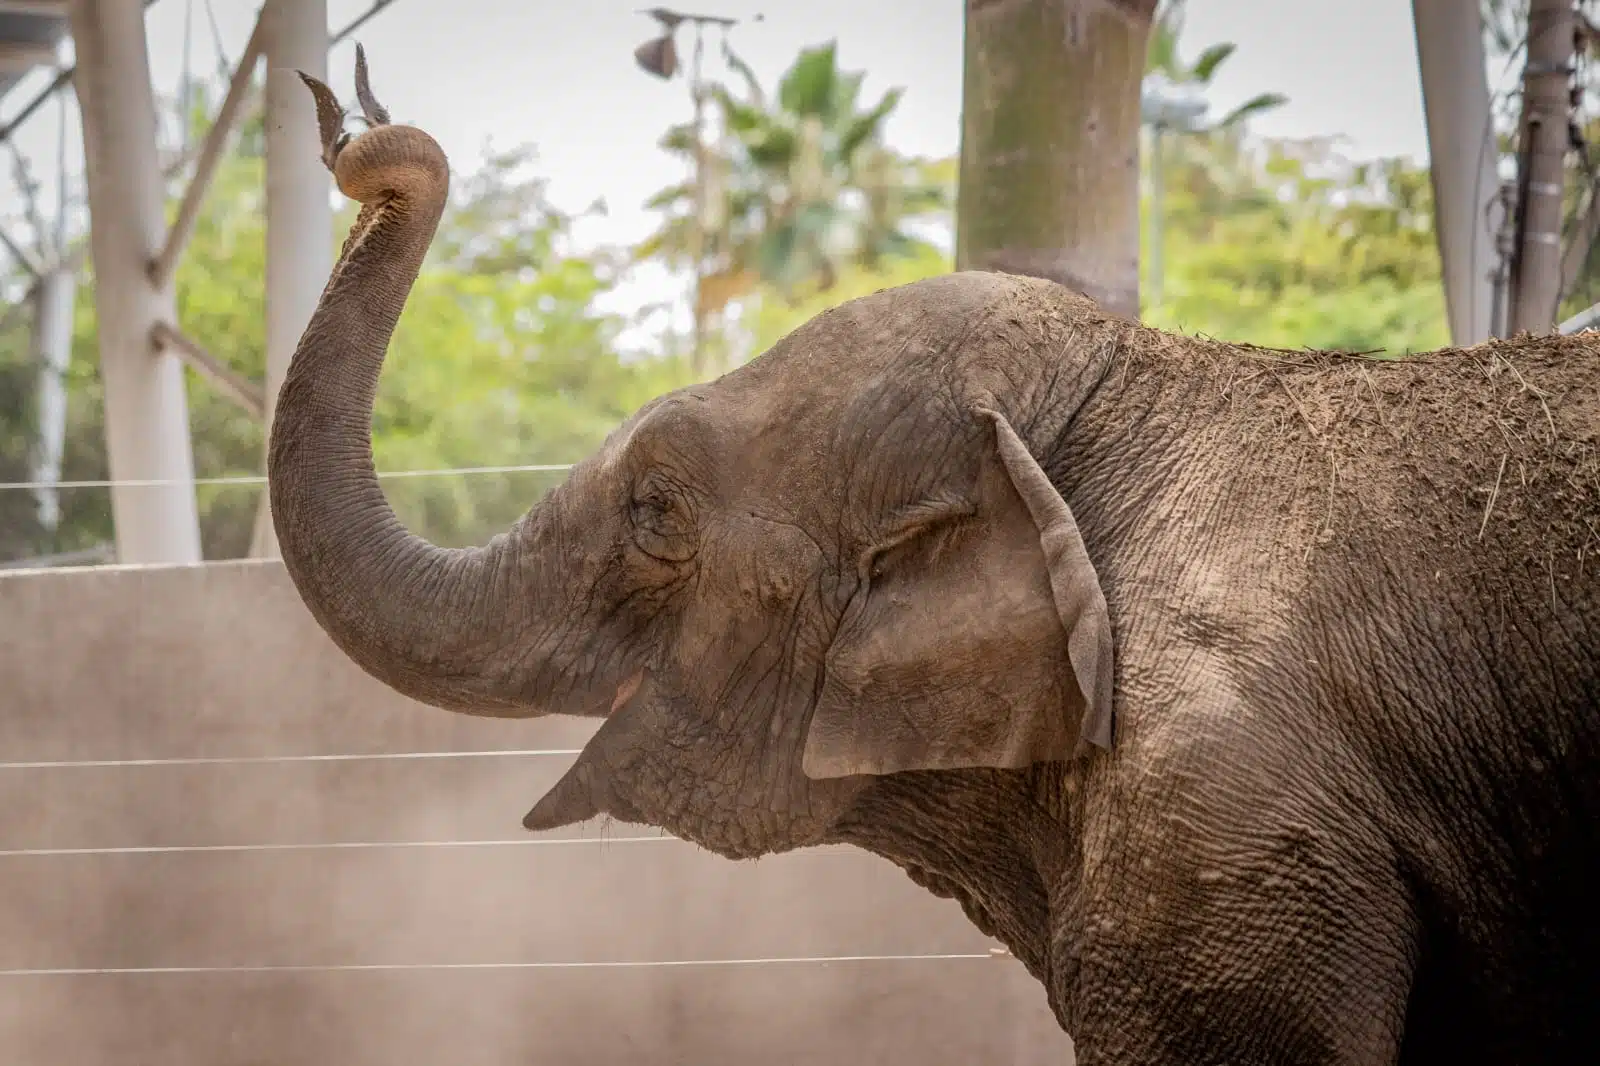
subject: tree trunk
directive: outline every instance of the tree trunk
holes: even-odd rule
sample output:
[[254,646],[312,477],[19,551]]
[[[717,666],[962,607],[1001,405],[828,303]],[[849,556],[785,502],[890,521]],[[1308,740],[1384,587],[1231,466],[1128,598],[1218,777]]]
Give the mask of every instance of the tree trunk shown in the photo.
[[958,269],[992,270],[1049,278],[1086,294],[1114,313],[1137,318],[1139,236],[1138,171],[1141,83],[1156,0],[967,0],[964,92],[956,255]]
[[1519,184],[1521,210],[1517,230],[1517,248],[1513,266],[1511,331],[1548,332],[1555,323],[1559,308],[1561,279],[1564,165],[1568,145],[1569,87],[1574,25],[1570,0],[1531,0],[1528,13],[1528,58],[1524,75]]

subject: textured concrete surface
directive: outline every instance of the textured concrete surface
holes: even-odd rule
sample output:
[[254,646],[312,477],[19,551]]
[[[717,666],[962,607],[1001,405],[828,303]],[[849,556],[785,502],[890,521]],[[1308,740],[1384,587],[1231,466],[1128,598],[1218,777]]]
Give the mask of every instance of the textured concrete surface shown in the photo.
[[[401,699],[361,673],[317,629],[276,562],[1,574],[0,581],[0,875],[0,1062],[225,1066],[268,1063],[415,1064],[878,1064],[1070,1064],[1070,1045],[1049,1016],[1042,991],[1010,957],[709,964],[717,960],[987,954],[994,945],[970,927],[954,904],[928,896],[887,863],[852,849],[819,849],[742,864],[723,860],[636,826],[594,825],[532,837],[518,821],[594,728],[581,720],[506,722],[460,718]],[[465,758],[307,760],[302,756],[446,752],[503,752]]]

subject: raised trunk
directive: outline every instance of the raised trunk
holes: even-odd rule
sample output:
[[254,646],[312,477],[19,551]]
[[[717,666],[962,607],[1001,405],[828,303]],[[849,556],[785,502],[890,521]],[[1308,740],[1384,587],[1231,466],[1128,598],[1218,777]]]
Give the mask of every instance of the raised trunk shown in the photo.
[[273,520],[285,564],[306,604],[329,635],[363,669],[412,698],[456,710],[501,716],[532,713],[510,677],[504,651],[522,605],[514,593],[521,582],[513,539],[501,536],[482,549],[444,550],[406,531],[385,499],[375,473],[371,444],[371,416],[384,353],[443,211],[448,191],[448,165],[436,142],[416,128],[380,125],[338,151],[334,171],[342,191],[365,205],[289,365],[271,429],[268,468]]
[[957,234],[957,269],[991,270],[1049,278],[1088,295],[1108,310],[1130,318],[1138,317],[1138,173],[1139,89],[1156,0],[967,0],[965,72]]

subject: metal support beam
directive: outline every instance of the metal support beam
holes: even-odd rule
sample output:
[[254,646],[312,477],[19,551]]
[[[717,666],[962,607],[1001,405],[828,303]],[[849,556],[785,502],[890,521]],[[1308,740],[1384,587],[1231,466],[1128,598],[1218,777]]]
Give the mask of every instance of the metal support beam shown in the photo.
[[263,17],[259,17],[235,70],[225,97],[199,151],[194,170],[161,250],[150,265],[151,280],[159,287],[171,280],[189,239],[227,141],[233,130],[250,89],[252,76],[262,51]]
[[[24,123],[28,121],[46,101],[73,79],[77,66],[70,66],[60,69],[50,83],[42,89],[22,107],[14,117],[0,126],[0,142],[8,141]],[[58,10],[70,14],[71,0],[60,0]],[[145,9],[157,0],[142,0]]]
[[65,376],[69,368],[72,348],[76,280],[72,270],[58,269],[45,274],[34,287],[31,294],[34,307],[32,347],[39,375],[37,405],[37,446],[34,458],[32,479],[42,484],[35,491],[39,520],[44,529],[53,533],[59,524],[60,502],[55,484],[60,478],[65,442],[67,395]]
[[0,73],[16,77],[20,77],[36,67],[54,65],[56,58],[56,49],[54,43],[43,43],[12,41],[0,41]]
[[1499,192],[1498,155],[1492,123],[1482,23],[1476,0],[1413,0],[1414,22],[1423,94],[1436,215],[1436,229],[1451,337],[1458,347],[1479,343],[1490,336],[1494,300],[1492,277],[1496,260],[1494,245],[1495,222],[1488,208]]
[[[326,0],[266,0],[262,15],[267,69],[265,90],[266,126],[266,436],[270,436],[272,410],[292,355],[322,293],[332,267],[333,237],[329,177],[318,157],[319,134],[314,109],[296,70],[326,81],[329,40]],[[250,553],[255,557],[275,557],[279,555],[266,492],[261,496]]]
[[158,322],[152,329],[152,343],[159,347],[169,348],[189,366],[206,378],[219,392],[258,420],[264,417],[264,393],[261,386],[234,370],[195,340],[169,322]]
[[151,84],[142,0],[70,0],[69,13],[79,66],[74,80],[82,116],[100,354],[104,387],[107,451],[112,481],[156,481],[155,485],[119,485],[110,490],[118,558],[121,563],[194,563],[201,558],[190,436],[182,364],[171,352],[152,350],[151,331],[156,322],[174,318],[172,290],[152,285],[146,267],[162,240],[163,186],[155,139],[156,115]]

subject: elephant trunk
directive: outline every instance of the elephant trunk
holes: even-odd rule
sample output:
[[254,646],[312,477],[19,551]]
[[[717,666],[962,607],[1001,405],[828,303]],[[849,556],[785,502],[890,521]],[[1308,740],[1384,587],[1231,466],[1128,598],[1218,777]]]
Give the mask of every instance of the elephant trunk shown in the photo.
[[[371,453],[371,419],[383,356],[446,205],[449,178],[446,158],[434,139],[418,129],[380,123],[351,142],[339,135],[343,114],[327,88],[306,78],[317,100],[325,154],[342,192],[364,205],[294,355],[277,403],[269,441],[268,478],[272,514],[283,560],[304,602],[333,641],[364,670],[408,696],[446,708],[487,715],[520,716],[528,713],[528,664],[509,655],[509,636],[525,623],[518,618],[540,599],[520,562],[522,538],[497,536],[488,546],[455,551],[438,547],[405,530],[382,494]],[[529,530],[544,524],[536,511],[524,520]]]

